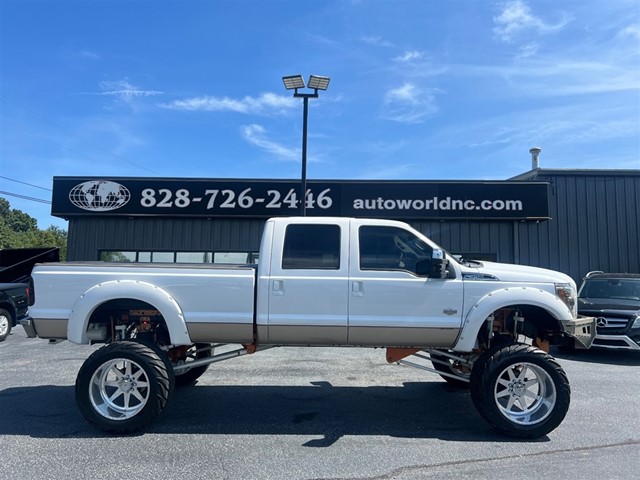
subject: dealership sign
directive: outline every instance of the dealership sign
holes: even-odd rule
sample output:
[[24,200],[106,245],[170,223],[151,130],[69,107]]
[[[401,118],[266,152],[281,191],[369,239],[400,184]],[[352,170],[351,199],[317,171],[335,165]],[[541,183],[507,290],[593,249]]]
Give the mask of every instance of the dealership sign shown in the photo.
[[[301,210],[301,182],[281,180],[178,179],[113,177],[106,178],[54,177],[52,214],[61,217],[84,215],[238,217],[265,217],[297,215]],[[548,184],[544,182],[461,181],[308,181],[305,199],[307,216],[339,216],[412,219],[549,219],[548,198]]]

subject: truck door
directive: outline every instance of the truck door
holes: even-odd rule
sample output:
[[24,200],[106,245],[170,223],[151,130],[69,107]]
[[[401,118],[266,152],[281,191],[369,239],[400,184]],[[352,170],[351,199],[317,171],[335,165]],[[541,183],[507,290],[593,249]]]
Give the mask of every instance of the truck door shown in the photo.
[[348,248],[349,224],[348,220],[301,219],[275,230],[273,240],[274,250],[279,247],[279,251],[272,254],[271,273],[269,280],[268,329],[268,342],[274,344],[313,344],[320,345],[345,344],[347,340],[348,288]]
[[416,274],[417,262],[431,259],[434,248],[413,232],[398,226],[368,226],[354,219],[351,229],[350,282],[348,343],[354,345],[451,347],[456,339],[460,329],[463,309],[463,283],[461,278],[433,279]]

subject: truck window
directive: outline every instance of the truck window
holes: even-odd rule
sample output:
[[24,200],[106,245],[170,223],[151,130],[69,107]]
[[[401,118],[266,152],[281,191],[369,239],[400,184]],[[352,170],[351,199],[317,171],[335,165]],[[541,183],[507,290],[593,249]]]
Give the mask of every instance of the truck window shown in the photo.
[[282,264],[282,269],[309,269],[338,270],[340,266],[340,244],[341,234],[339,225],[313,224],[292,224],[287,226],[285,234]]
[[361,226],[359,230],[359,238],[360,270],[401,270],[416,273],[416,265],[418,261],[426,259],[430,261],[432,254],[432,248],[420,239],[410,232],[396,227],[374,226]]

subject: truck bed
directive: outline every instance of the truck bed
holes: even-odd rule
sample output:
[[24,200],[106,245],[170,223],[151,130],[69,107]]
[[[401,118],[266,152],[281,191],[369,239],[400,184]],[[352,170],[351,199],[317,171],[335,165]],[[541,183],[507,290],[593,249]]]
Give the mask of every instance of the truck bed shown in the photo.
[[[69,339],[78,343],[87,343],[86,332],[67,332],[67,327],[72,316],[82,311],[84,302],[90,297],[92,302],[100,304],[123,298],[139,299],[146,298],[141,292],[151,290],[162,298],[166,308],[155,305],[165,317],[174,314],[180,317],[184,335],[190,337],[190,341],[220,341],[240,343],[253,341],[254,305],[256,270],[255,265],[224,265],[84,262],[70,262],[62,264],[40,264],[34,269],[33,278],[36,286],[35,303],[29,310],[38,336],[46,338]],[[179,311],[171,312],[174,304]]]

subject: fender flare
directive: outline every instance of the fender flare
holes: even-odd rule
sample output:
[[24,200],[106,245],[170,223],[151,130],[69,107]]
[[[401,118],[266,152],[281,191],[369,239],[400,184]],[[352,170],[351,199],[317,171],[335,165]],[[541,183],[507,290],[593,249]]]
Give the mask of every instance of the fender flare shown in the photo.
[[567,305],[557,296],[547,291],[534,287],[518,286],[503,288],[489,293],[480,298],[469,310],[464,320],[461,332],[453,348],[454,350],[468,352],[473,350],[479,332],[487,318],[495,311],[505,307],[516,305],[528,305],[542,308],[557,320],[560,329],[564,330],[562,321],[573,320],[573,314]]
[[171,295],[160,287],[146,282],[131,280],[115,280],[98,284],[87,290],[75,303],[70,314],[67,329],[67,337],[69,341],[79,344],[86,344],[90,343],[86,332],[89,320],[94,311],[105,302],[125,298],[129,298],[145,302],[151,305],[159,311],[165,320],[172,345],[190,345],[191,343],[182,309]]

